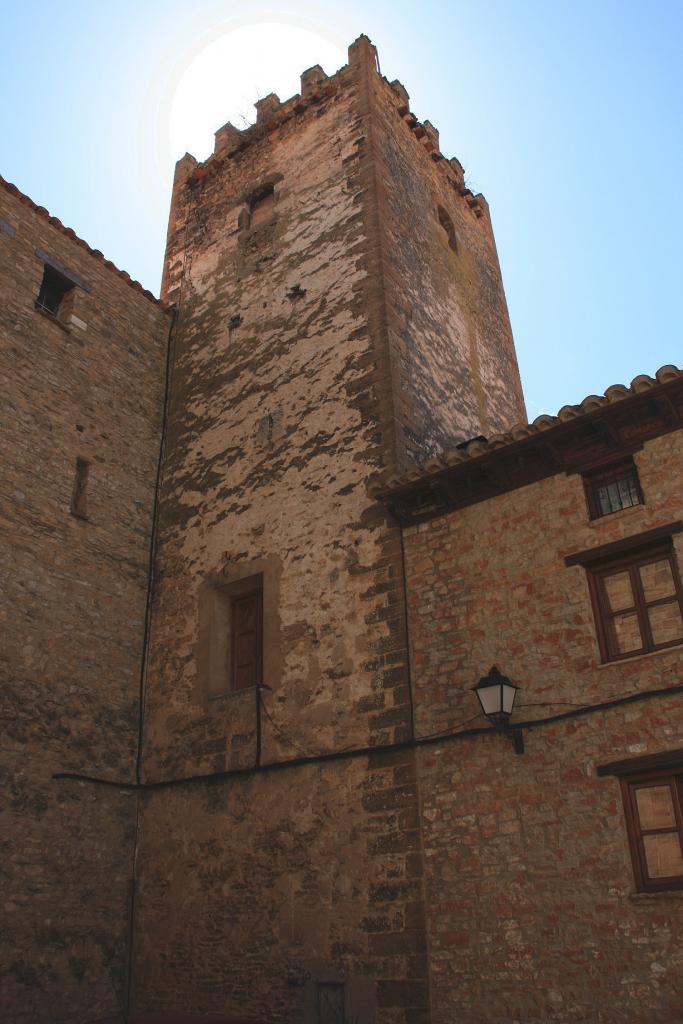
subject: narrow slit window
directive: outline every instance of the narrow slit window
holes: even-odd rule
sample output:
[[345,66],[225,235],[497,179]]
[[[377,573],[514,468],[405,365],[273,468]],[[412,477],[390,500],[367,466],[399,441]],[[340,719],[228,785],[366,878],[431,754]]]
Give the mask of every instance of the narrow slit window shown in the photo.
[[87,485],[89,473],[89,462],[77,457],[76,464],[74,482],[71,503],[71,514],[78,518],[87,519]]
[[54,268],[46,264],[44,268],[43,278],[35,305],[37,309],[56,317],[66,297],[73,291],[75,284]]
[[458,252],[458,246],[456,232],[451,218],[444,208],[440,206],[438,208],[438,218],[441,226],[446,235],[449,247],[454,252]]

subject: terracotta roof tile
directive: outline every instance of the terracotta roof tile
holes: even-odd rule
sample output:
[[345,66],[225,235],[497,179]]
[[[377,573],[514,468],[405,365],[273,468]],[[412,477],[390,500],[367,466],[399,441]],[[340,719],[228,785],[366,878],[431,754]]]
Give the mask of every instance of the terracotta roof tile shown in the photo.
[[590,395],[577,405],[564,405],[556,416],[541,414],[531,423],[519,423],[512,426],[506,433],[494,435],[487,440],[475,439],[468,443],[431,458],[422,470],[414,470],[405,475],[373,479],[368,489],[371,495],[377,497],[465,461],[485,456],[491,452],[535,434],[539,434],[560,424],[597,411],[610,405],[660,385],[683,378],[683,371],[670,363],[658,369],[654,377],[643,375],[636,376],[629,386],[615,384],[608,387],[603,395]]

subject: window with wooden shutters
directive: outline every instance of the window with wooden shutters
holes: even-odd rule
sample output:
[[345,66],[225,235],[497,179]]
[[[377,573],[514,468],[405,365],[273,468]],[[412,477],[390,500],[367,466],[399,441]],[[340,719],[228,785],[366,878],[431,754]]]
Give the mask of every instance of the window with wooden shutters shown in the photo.
[[666,648],[683,643],[683,600],[680,577],[671,540],[658,546],[616,559],[603,562],[589,569],[589,578],[602,657],[604,661],[611,661]]
[[260,685],[262,681],[262,591],[258,590],[247,594],[231,597],[231,689],[236,690]]
[[345,1011],[344,984],[337,982],[319,982],[317,986],[317,1024],[345,1024]]
[[224,697],[230,693],[251,688],[262,683],[263,645],[263,575],[260,573],[226,583],[209,580],[199,591],[198,673],[201,686],[208,699]]

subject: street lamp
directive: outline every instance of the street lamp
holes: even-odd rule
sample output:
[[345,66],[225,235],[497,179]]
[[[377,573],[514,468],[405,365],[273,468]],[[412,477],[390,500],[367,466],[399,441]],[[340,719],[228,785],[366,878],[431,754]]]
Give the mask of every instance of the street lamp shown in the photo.
[[473,689],[477,696],[483,713],[492,723],[497,730],[508,736],[514,744],[515,752],[519,754],[524,753],[524,743],[522,731],[518,729],[510,729],[510,720],[518,688],[506,676],[502,675],[496,666],[492,666],[488,674],[480,679],[477,685]]

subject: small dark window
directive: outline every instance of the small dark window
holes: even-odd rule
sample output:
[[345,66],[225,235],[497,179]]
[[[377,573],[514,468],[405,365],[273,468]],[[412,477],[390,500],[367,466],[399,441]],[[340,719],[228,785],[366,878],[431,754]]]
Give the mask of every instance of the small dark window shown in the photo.
[[343,983],[331,982],[322,982],[317,984],[317,1024],[345,1024],[345,1010],[344,987]]
[[45,265],[42,282],[36,302],[37,308],[53,316],[57,316],[64,299],[75,287],[74,283],[49,265]]
[[583,477],[590,518],[596,519],[627,508],[644,503],[635,463],[631,459],[612,466],[587,473]]
[[683,773],[675,774],[662,772],[622,778],[621,782],[636,888],[640,891],[654,891],[683,888]]
[[438,211],[439,222],[447,237],[448,244],[452,251],[457,252],[458,248],[457,238],[452,220],[443,207],[439,206]]
[[71,512],[76,518],[87,519],[87,484],[89,472],[89,462],[77,457],[71,504]]
[[666,648],[683,643],[683,597],[680,577],[672,544],[670,540],[658,546],[648,548],[637,553],[601,562],[588,570],[588,575],[603,661],[611,661]]
[[236,690],[262,685],[262,590],[231,597],[231,689]]

